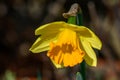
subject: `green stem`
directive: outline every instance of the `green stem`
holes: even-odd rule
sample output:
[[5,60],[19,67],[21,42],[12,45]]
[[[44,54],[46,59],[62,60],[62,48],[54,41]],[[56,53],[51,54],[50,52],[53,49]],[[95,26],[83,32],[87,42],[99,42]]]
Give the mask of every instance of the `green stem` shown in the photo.
[[[85,61],[83,61],[80,66],[80,70],[83,80],[86,80],[86,66]],[[77,20],[77,25],[82,26],[83,24],[83,19],[82,12],[79,12],[77,15],[77,19],[76,22]]]
[[[83,20],[82,11],[80,10],[77,14],[77,16],[71,16],[68,18],[68,22],[67,23],[73,24],[81,26],[83,25]],[[86,66],[84,61],[83,61],[80,66],[80,72],[82,76],[82,79],[85,80],[86,80]]]
[[74,16],[72,16],[68,18],[68,22],[66,23],[75,24],[76,24],[76,17]]
[[76,19],[77,25],[82,26],[83,24],[83,18],[82,13],[79,12],[76,17],[78,18],[76,18],[77,20]]
[[37,80],[41,80],[41,75],[39,70],[38,69],[37,76]]
[[86,70],[85,61],[83,61],[80,66],[80,70],[83,80],[86,80]]

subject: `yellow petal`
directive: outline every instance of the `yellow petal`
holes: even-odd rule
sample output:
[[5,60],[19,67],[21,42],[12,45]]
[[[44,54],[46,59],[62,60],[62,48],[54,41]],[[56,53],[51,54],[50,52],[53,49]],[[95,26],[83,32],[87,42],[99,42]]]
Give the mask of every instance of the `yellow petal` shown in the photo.
[[87,28],[88,32],[89,31],[91,35],[91,37],[85,37],[86,40],[88,40],[88,43],[89,41],[92,47],[100,50],[102,46],[102,42],[100,40],[91,30]]
[[52,36],[47,38],[48,37],[42,37],[42,36],[37,39],[31,47],[30,50],[31,51],[34,53],[38,53],[49,50],[49,44],[52,40],[53,42],[56,41],[56,36],[55,38],[52,34]]
[[51,58],[52,63],[54,64],[56,68],[62,68],[65,67],[61,64],[58,64],[53,60]]
[[61,31],[65,29],[69,29],[76,32],[82,32],[83,33],[85,29],[86,31],[86,27],[74,25],[75,24],[69,24],[65,22],[61,21],[57,21],[59,22],[54,22],[46,24],[41,26],[35,30],[35,35],[51,35],[51,34],[55,35],[55,34],[60,32]]
[[82,37],[80,37],[81,43],[83,47],[83,48],[86,53],[84,57],[85,60],[88,65],[92,66],[96,66],[97,64],[97,60],[96,55],[94,51],[88,41],[87,41]]
[[34,43],[29,50],[33,52],[34,53],[38,53],[49,49],[49,44],[45,44],[48,42],[44,43],[41,43],[44,41],[40,39],[42,38],[39,37]]
[[65,23],[66,22],[59,21],[61,22],[55,22],[51,23],[41,26],[35,30],[35,34],[37,35],[41,35],[34,43],[30,49],[30,51],[34,52],[32,53],[37,53],[48,50],[49,49],[49,45],[51,41],[55,42],[57,40],[57,36],[60,32],[61,27],[63,27]]
[[79,28],[79,32],[77,29],[77,33],[80,34],[78,35],[84,37],[90,44],[92,47],[100,50],[102,46],[102,42],[100,40],[94,33],[95,32],[93,32],[89,29],[83,26],[80,26]]
[[60,32],[60,29],[64,27],[65,22],[61,21],[57,22],[54,22],[46,24],[41,26],[35,30],[35,35],[55,35],[55,34]]

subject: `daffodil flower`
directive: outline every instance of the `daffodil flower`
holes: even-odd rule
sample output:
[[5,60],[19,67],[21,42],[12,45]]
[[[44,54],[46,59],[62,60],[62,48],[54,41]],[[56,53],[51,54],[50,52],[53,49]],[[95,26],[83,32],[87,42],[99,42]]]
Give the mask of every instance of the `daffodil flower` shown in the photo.
[[101,48],[102,44],[98,37],[89,29],[83,26],[78,26],[73,24],[69,24],[65,22],[61,21],[57,21],[59,22],[54,22],[46,24],[41,26],[35,30],[35,35],[39,35],[38,39],[36,40],[30,49],[33,53],[39,53],[44,51],[48,51],[47,54],[47,55],[51,60],[57,68],[66,67],[70,66],[71,67],[76,65],[80,63],[84,60],[85,60],[88,65],[92,66],[96,66],[97,64],[97,60],[96,55],[93,49],[94,48],[98,49],[99,51]]

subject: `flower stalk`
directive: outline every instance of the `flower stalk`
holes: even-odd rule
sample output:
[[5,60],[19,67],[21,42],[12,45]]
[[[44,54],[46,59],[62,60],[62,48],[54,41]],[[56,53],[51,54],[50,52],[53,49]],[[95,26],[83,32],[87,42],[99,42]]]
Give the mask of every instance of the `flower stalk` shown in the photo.
[[[68,21],[67,23],[73,24],[81,26],[83,26],[83,20],[82,11],[79,5],[80,4],[74,3],[76,4],[73,4],[68,12],[69,13],[65,13],[62,15],[66,18],[67,15]],[[83,80],[86,80],[86,66],[84,65],[86,65],[84,61],[80,64],[80,70],[82,77]],[[69,17],[68,18],[68,16],[69,16]]]

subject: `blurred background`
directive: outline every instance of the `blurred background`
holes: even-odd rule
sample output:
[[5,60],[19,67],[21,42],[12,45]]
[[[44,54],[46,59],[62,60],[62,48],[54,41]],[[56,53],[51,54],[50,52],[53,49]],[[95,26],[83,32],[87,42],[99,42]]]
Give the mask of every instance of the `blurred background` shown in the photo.
[[67,12],[72,4],[75,3],[81,4],[80,5],[83,13],[83,17],[84,25],[89,27],[90,28],[98,35],[101,40],[103,44],[102,50],[100,51],[95,50],[97,53],[98,63],[97,67],[93,67],[87,66],[86,74],[87,80],[120,80],[120,27],[120,0],[0,0],[0,80],[75,80],[75,73],[80,70],[80,66],[78,65],[72,68],[59,69],[59,70],[55,68],[51,62],[47,56],[46,58],[46,52],[42,53],[34,54],[29,51],[30,46],[31,46],[37,37],[34,34],[34,30],[39,27],[39,26],[50,22],[57,21],[65,21],[67,20],[63,18],[62,13]]

